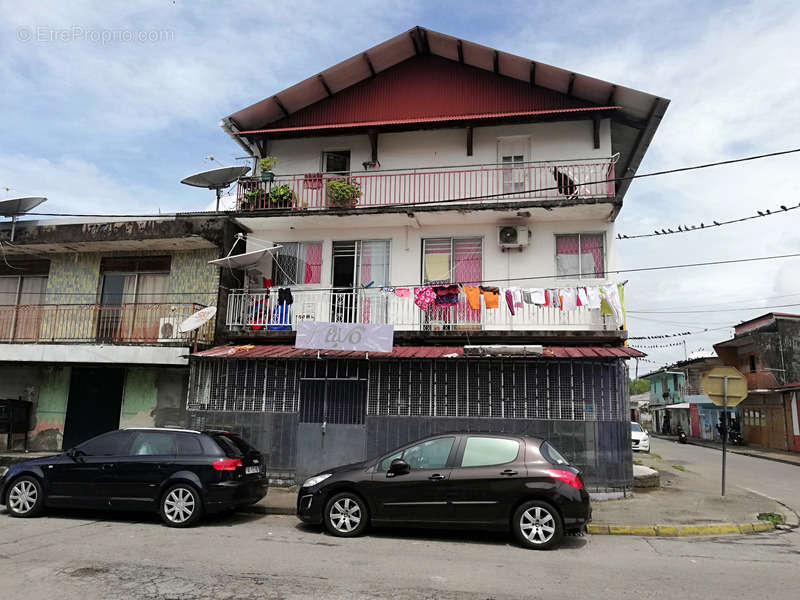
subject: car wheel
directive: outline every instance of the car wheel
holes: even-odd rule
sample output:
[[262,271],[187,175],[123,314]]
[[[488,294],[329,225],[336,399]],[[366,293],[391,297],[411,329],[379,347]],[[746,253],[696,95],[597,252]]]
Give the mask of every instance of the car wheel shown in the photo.
[[167,489],[161,500],[160,513],[162,519],[167,526],[180,528],[189,527],[196,523],[202,515],[202,504],[198,493],[194,487],[188,484],[177,484]]
[[41,484],[35,477],[29,476],[23,476],[13,482],[7,493],[6,501],[8,510],[10,515],[16,517],[34,517],[40,514],[43,508],[44,500],[43,492]]
[[515,511],[512,522],[512,529],[519,542],[526,548],[545,550],[557,546],[563,538],[564,530],[560,515],[550,504],[542,501],[530,501],[523,504]]
[[368,524],[368,515],[367,508],[363,500],[353,493],[346,492],[335,495],[327,502],[324,513],[324,522],[327,530],[333,535],[339,537],[354,537],[363,533]]

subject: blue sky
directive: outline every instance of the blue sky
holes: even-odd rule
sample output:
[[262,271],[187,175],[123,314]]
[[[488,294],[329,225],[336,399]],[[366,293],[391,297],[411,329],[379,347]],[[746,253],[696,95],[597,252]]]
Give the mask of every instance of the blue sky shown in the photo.
[[[0,147],[0,187],[12,188],[7,196],[48,195],[48,210],[73,212],[143,212],[204,209],[211,197],[177,183],[184,175],[211,167],[204,157],[211,154],[227,165],[243,152],[217,127],[220,118],[418,24],[520,55],[670,98],[672,103],[641,169],[647,171],[799,146],[800,92],[793,55],[800,30],[800,5],[783,2],[502,2],[339,2],[332,11],[330,2],[196,2],[161,0],[134,2],[1,2],[4,18],[0,26],[0,111],[4,123]],[[756,164],[633,182],[617,227],[624,233],[746,215],[760,208],[800,201],[794,177],[800,158],[789,157]],[[789,260],[753,265],[631,276],[628,307],[641,310],[688,310],[800,302],[799,261]],[[793,252],[800,246],[794,213],[709,232],[618,243],[619,266],[629,267]],[[630,321],[633,336],[729,324],[760,312],[750,311],[701,314],[643,315]],[[705,347],[729,334],[726,330],[690,338],[689,349]],[[673,350],[655,350],[652,359],[661,362],[680,357]]]

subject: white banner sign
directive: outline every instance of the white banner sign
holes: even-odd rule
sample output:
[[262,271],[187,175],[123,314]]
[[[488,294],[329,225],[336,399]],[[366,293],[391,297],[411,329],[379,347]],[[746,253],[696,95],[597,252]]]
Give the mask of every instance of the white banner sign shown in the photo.
[[302,320],[297,322],[295,347],[304,349],[376,352],[391,352],[393,347],[393,325],[379,325],[323,322]]

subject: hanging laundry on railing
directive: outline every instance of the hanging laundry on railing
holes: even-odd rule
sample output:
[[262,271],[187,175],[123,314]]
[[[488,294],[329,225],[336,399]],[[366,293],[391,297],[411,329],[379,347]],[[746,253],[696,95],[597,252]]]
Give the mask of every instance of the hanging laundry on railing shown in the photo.
[[410,297],[410,289],[401,287],[399,288],[395,288],[394,291],[395,295],[400,298],[405,298]]
[[515,314],[515,305],[513,295],[511,289],[504,289],[504,296],[510,313],[513,317]]
[[624,289],[622,284],[609,284],[600,287],[603,298],[601,304],[601,314],[611,314],[614,316],[617,326],[622,326],[625,321],[624,296]]
[[500,291],[499,287],[487,286],[479,286],[483,296],[486,309],[496,309],[499,307]]
[[414,288],[414,303],[422,310],[426,310],[436,299],[437,295],[429,285],[424,287],[418,287]]
[[554,308],[560,308],[561,304],[560,297],[558,293],[558,289],[552,288],[554,289],[548,289],[547,292],[549,304],[548,305]]
[[577,302],[578,306],[583,307],[587,307],[588,303],[588,295],[586,287],[580,287],[576,290],[578,295]]
[[453,285],[441,286],[434,286],[433,290],[436,294],[435,304],[442,306],[456,306],[458,302],[459,286],[454,284]]
[[480,289],[476,286],[463,286],[462,288],[465,294],[470,309],[475,310],[481,310],[481,294]]
[[601,308],[601,295],[599,287],[590,287],[586,289],[587,295],[587,308],[595,310]]
[[293,304],[293,296],[290,288],[278,288],[278,305],[286,304],[290,305]]
[[573,311],[577,309],[577,292],[575,288],[560,288],[558,292],[561,303],[561,310]]
[[380,292],[385,295],[387,295],[391,293],[395,293],[395,288],[393,287],[380,287]]

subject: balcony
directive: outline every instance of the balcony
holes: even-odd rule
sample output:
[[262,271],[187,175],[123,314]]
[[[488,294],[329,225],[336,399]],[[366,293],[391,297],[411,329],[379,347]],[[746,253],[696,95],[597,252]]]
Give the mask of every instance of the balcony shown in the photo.
[[[615,191],[614,174],[615,158],[522,163],[512,168],[504,167],[497,164],[429,169],[366,171],[347,174],[315,173],[276,176],[274,181],[266,182],[254,177],[243,178],[238,181],[236,210],[241,212],[268,210],[318,210],[334,208],[371,207],[383,207],[454,202],[482,205],[518,200],[552,200],[606,198],[614,197]],[[362,192],[356,204],[334,205],[329,201],[329,182],[345,178]]]
[[[179,333],[177,329],[180,322],[204,306],[192,303],[134,303],[117,306],[104,306],[97,304],[52,304],[9,306],[0,306],[0,342],[39,343],[87,342],[94,343],[126,343],[188,345],[195,341],[195,332]],[[198,343],[210,344],[214,337],[213,320],[204,324],[196,333]]]
[[780,383],[774,372],[766,370],[759,370],[751,372],[745,373],[744,374],[747,381],[748,390],[754,390],[773,389],[779,387]]
[[413,302],[413,298],[400,298],[391,293],[384,294],[378,290],[356,290],[342,291],[320,290],[293,290],[294,303],[290,305],[278,305],[278,291],[247,292],[239,290],[229,293],[226,324],[230,331],[247,332],[274,332],[294,330],[296,323],[301,320],[369,324],[393,324],[395,331],[422,332],[445,332],[514,331],[571,331],[616,332],[616,327],[610,315],[602,315],[600,311],[581,308],[574,311],[568,311],[525,304],[513,317],[502,302],[499,309],[472,311],[463,295],[455,307],[432,306],[423,312]]

